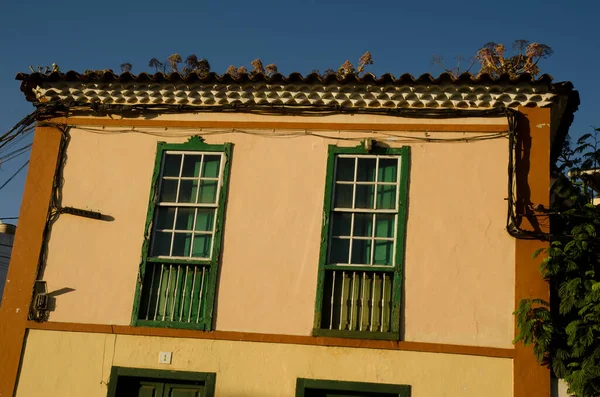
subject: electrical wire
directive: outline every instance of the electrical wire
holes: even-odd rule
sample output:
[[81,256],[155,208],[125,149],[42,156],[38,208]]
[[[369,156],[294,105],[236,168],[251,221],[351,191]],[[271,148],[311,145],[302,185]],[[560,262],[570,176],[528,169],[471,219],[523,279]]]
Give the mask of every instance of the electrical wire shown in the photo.
[[1,190],[15,177],[29,164],[29,160],[27,160],[13,175],[0,186],[0,190]]
[[[486,133],[457,138],[438,138],[427,136],[423,137],[398,134],[373,130],[343,131],[311,130],[306,129],[302,130],[285,130],[285,132],[258,130],[226,129],[199,128],[195,127],[172,129],[166,129],[174,132],[168,134],[165,129],[149,128],[144,130],[134,127],[126,129],[115,129],[97,128],[84,126],[70,125],[84,131],[104,135],[113,135],[133,133],[144,134],[161,137],[182,137],[184,134],[176,132],[178,130],[186,133],[185,136],[193,135],[188,130],[192,130],[204,136],[238,133],[269,138],[296,138],[306,136],[311,136],[330,139],[353,141],[363,141],[369,138],[376,138],[391,140],[400,143],[412,143],[416,142],[427,143],[464,143],[495,139],[504,138],[508,138],[509,132]],[[352,137],[346,137],[334,136],[343,132],[359,134],[370,134],[368,135],[359,135]],[[433,125],[432,129],[425,134],[428,134],[436,132]],[[43,125],[57,125],[50,123],[46,123]],[[405,131],[408,132],[424,132],[422,131]],[[475,134],[473,131],[468,134]]]
[[28,152],[32,145],[33,144],[29,144],[16,150],[2,157],[0,157],[0,165],[5,163],[20,156],[25,153]]

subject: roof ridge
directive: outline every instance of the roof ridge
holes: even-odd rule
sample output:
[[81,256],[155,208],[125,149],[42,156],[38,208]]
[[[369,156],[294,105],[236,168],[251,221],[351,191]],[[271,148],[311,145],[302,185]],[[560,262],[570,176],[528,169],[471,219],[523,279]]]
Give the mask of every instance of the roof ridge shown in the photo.
[[346,75],[340,78],[334,72],[324,76],[316,73],[310,73],[305,76],[298,72],[291,73],[287,76],[279,73],[271,75],[242,73],[237,78],[225,73],[220,75],[216,73],[201,74],[194,72],[184,75],[177,72],[166,74],[159,72],[153,74],[142,72],[136,75],[129,72],[115,74],[111,69],[90,71],[82,74],[72,70],[65,72],[53,72],[48,74],[38,73],[18,73],[14,79],[26,82],[34,82],[45,81],[49,82],[62,81],[79,81],[83,82],[98,81],[108,82],[113,81],[125,82],[129,81],[138,82],[183,82],[190,83],[194,82],[239,83],[253,82],[282,83],[286,84],[295,83],[313,83],[328,84],[336,82],[342,84],[351,83],[383,85],[388,84],[432,84],[436,85],[445,84],[453,85],[464,84],[503,84],[507,85],[527,83],[536,84],[552,85],[553,77],[548,74],[543,74],[537,78],[530,74],[522,74],[514,78],[506,74],[496,77],[485,74],[476,75],[466,72],[456,77],[446,71],[435,77],[429,73],[425,73],[415,78],[412,74],[404,73],[397,78],[389,72],[378,77],[372,73],[367,73],[361,76],[355,73]]

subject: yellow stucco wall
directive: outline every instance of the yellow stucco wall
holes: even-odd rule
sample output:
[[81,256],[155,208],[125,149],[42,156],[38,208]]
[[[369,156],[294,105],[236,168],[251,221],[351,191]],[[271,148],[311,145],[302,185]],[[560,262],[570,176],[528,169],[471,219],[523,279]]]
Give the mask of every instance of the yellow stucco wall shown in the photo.
[[[67,288],[74,290],[56,296],[56,306],[49,321],[113,324],[129,324],[132,309],[157,141],[183,142],[191,134],[202,134],[208,143],[234,142],[234,146],[217,303],[216,326],[218,330],[305,335],[309,335],[312,328],[321,230],[327,148],[329,144],[356,146],[358,142],[311,136],[276,138],[272,136],[290,131],[251,131],[271,137],[211,130],[159,129],[139,128],[152,134],[123,133],[111,128],[92,132],[87,129],[72,129],[64,176],[63,205],[99,211],[115,219],[109,222],[62,215],[53,227],[44,277],[50,292]],[[514,279],[514,241],[505,233],[507,140],[503,138],[469,143],[412,143],[404,296],[403,326],[404,340],[510,348],[513,335]],[[328,133],[328,136],[351,138],[372,136],[391,146],[403,146],[409,138],[471,137],[482,133],[393,132],[397,137],[384,139],[385,132],[341,132]],[[309,118],[308,122],[399,122],[397,118],[370,116]],[[503,119],[478,119],[480,123],[504,123]],[[269,117],[251,115],[253,121],[273,121]],[[473,123],[469,120],[444,120],[459,124]],[[307,119],[290,118],[296,123]],[[402,119],[403,124],[417,121]],[[197,120],[202,116],[186,116]]]
[[[216,397],[291,397],[295,395],[296,378],[306,378],[412,385],[412,397],[446,396],[477,397],[507,397],[512,395],[512,360],[458,355],[381,350],[292,345],[284,344],[165,338],[31,330],[28,335],[16,397],[27,397],[42,394],[49,397],[105,397],[111,368],[117,366],[216,373]],[[159,351],[173,351],[172,365],[158,364]]]

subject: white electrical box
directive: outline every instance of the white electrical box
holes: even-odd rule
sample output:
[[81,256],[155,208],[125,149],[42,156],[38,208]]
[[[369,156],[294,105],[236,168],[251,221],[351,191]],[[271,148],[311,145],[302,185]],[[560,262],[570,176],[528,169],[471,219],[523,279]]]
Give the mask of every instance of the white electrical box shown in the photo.
[[172,352],[160,352],[159,355],[159,364],[171,364],[172,358]]

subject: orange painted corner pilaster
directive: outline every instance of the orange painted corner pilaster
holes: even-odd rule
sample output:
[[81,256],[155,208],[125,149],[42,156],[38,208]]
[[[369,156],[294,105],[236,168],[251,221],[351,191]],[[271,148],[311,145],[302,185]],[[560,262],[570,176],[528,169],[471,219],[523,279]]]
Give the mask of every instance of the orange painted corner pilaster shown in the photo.
[[62,132],[52,127],[37,127],[35,133],[20,212],[19,221],[14,243],[0,314],[0,397],[12,397],[14,394],[26,331],[27,320],[34,281],[37,276],[38,264],[56,167]]
[[[550,108],[519,108],[520,114],[517,126],[517,159],[516,163],[517,173],[517,214],[522,215],[520,229],[545,233],[549,232],[549,223],[540,218],[529,212],[531,207],[540,204],[548,209],[550,202],[550,152],[551,146],[550,117]],[[539,248],[548,247],[547,241],[515,239],[515,308],[523,298],[538,298],[549,300],[549,287],[539,273],[539,259],[532,258],[532,254]],[[550,395],[550,370],[539,364],[534,356],[532,348],[519,343],[515,347],[515,355],[513,369],[514,397],[546,397]]]

